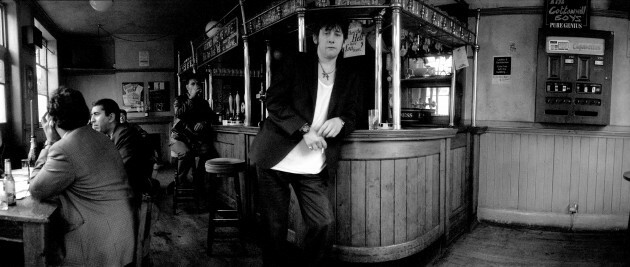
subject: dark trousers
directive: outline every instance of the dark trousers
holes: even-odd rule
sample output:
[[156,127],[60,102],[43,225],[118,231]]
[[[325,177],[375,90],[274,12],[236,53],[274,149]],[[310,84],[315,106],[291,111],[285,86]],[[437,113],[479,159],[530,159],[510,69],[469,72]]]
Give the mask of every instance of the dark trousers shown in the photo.
[[[209,159],[209,144],[202,143],[199,147],[193,149],[190,145],[184,142],[177,140],[171,138],[170,143],[170,149],[177,154],[177,178],[178,183],[184,182],[188,181],[187,180],[188,171],[192,169],[194,177],[205,172],[204,169],[205,160]],[[200,157],[199,161],[195,164],[195,159],[196,155]]]
[[289,185],[293,186],[307,229],[305,239],[304,252],[300,259],[300,266],[322,266],[332,246],[332,224],[334,220],[331,205],[327,195],[328,170],[324,169],[319,175],[305,175],[288,173],[274,170],[257,168],[258,176],[258,186],[262,218],[264,227],[263,236],[263,260],[265,266],[289,266],[287,259],[290,253],[286,245],[290,197]]

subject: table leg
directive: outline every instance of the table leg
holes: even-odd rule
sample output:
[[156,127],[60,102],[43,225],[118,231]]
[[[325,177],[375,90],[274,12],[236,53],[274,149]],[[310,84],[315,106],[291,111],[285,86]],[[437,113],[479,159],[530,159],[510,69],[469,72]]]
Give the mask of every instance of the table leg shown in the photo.
[[44,251],[45,247],[45,225],[40,223],[29,223],[25,222],[23,225],[23,236],[24,258],[24,266],[28,267],[31,266],[46,266],[45,255]]

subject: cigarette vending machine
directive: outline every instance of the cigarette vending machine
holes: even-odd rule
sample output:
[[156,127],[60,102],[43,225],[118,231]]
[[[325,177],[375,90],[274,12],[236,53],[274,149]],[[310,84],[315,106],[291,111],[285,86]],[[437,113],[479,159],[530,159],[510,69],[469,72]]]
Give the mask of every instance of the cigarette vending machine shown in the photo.
[[555,29],[540,29],[539,34],[536,101],[536,122],[606,125],[610,123],[611,84],[613,61],[613,32],[608,31]]

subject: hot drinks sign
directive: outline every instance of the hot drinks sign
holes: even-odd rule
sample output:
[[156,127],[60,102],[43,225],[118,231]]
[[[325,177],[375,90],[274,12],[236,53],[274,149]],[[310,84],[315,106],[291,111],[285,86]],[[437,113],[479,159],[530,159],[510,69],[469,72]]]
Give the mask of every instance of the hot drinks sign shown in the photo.
[[545,24],[547,28],[554,29],[589,29],[589,22],[590,0],[545,0]]

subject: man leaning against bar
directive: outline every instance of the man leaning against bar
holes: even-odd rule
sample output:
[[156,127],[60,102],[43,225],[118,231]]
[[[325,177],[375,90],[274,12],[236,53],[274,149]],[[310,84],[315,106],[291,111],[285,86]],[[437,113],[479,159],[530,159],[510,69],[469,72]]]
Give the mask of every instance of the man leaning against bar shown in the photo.
[[[347,33],[348,23],[332,17],[320,17],[320,22],[314,30],[313,39],[316,46],[316,53],[308,54],[301,53],[293,60],[281,66],[283,70],[278,74],[267,91],[267,108],[270,114],[253,142],[250,157],[257,165],[259,197],[264,231],[263,261],[265,266],[325,266],[329,258],[329,252],[332,247],[331,229],[334,219],[328,193],[329,173],[336,169],[342,138],[354,130],[358,104],[358,90],[361,82],[358,70],[339,56]],[[304,250],[300,263],[289,262],[286,244],[290,195],[289,184],[294,189],[306,226]]]

